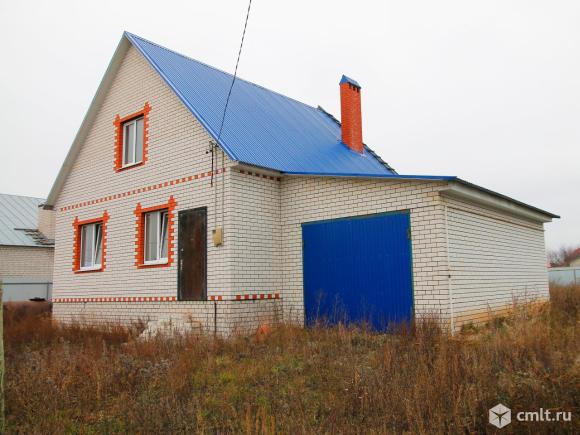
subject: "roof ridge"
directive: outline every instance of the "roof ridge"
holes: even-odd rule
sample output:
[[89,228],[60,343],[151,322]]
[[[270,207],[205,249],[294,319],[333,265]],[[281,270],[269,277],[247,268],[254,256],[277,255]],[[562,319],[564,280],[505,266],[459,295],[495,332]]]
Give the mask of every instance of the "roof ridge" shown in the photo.
[[[123,32],[133,38],[136,38],[153,45],[159,48],[184,58],[202,65],[233,78],[233,74],[211,65],[169,48],[127,31]],[[301,104],[313,110],[317,110],[317,108],[311,105],[297,99],[268,88],[243,78],[236,76],[236,81],[240,80],[250,85],[260,88],[264,90]]]

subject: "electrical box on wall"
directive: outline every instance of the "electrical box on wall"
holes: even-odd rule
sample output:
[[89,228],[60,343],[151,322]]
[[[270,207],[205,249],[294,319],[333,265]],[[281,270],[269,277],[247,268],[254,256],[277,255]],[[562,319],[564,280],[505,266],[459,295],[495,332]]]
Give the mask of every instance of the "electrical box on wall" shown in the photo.
[[217,227],[212,231],[214,247],[215,246],[219,246],[223,244],[223,228],[221,227]]

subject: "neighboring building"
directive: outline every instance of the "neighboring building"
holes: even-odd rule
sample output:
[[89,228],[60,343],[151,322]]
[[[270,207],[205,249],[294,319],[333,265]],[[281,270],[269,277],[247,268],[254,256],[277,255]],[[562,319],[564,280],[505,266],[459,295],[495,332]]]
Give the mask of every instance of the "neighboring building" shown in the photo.
[[562,285],[571,285],[575,284],[580,285],[580,247],[567,255],[565,260],[570,266],[554,267],[549,267],[549,280],[551,284]]
[[563,286],[572,285],[580,285],[580,265],[572,265],[569,267],[557,267],[549,268],[549,283]]
[[573,267],[580,267],[580,247],[573,252],[571,257],[572,259],[570,262],[570,266]]
[[0,280],[3,284],[3,301],[26,301],[33,298],[50,299],[52,284],[54,247],[54,227],[53,212],[42,209],[43,199],[12,195],[0,194]]
[[233,76],[125,32],[47,200],[45,208],[56,210],[56,244],[53,315],[64,321],[83,318],[92,321],[174,320],[223,334],[283,319],[301,323],[322,316],[343,315],[355,321],[366,317],[381,328],[388,321],[407,320],[414,316],[436,315],[455,328],[465,321],[484,319],[491,310],[501,310],[512,304],[514,298],[548,298],[543,225],[556,216],[451,176],[399,175],[362,142],[360,85],[345,76],[340,83],[342,125],[328,113],[240,79],[235,82],[222,129],[222,115]]

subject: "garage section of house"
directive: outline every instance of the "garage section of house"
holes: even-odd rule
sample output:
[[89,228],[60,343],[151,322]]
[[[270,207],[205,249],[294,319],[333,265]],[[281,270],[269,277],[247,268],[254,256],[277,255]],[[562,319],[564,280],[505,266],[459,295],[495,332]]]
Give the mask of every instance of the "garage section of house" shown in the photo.
[[318,321],[329,323],[348,322],[367,323],[376,329],[383,330],[393,323],[407,322],[412,318],[413,303],[411,246],[410,237],[410,216],[408,212],[397,212],[306,223],[302,225],[304,274],[304,301],[307,324],[311,325]]
[[484,321],[488,319],[490,314],[500,315],[515,304],[544,299],[548,298],[548,278],[546,272],[546,262],[543,225],[538,222],[484,208],[477,208],[458,201],[446,200],[446,220],[448,239],[450,278],[450,301],[454,322],[459,325],[464,323]]
[[285,317],[312,325],[318,321],[329,323],[364,323],[376,330],[386,330],[389,325],[426,318],[435,318],[455,331],[465,323],[486,321],[492,315],[502,315],[517,302],[545,300],[549,298],[543,225],[556,216],[454,177],[408,177],[395,175],[381,178],[343,177],[284,177],[281,183],[282,250],[285,261],[283,273],[283,302]]

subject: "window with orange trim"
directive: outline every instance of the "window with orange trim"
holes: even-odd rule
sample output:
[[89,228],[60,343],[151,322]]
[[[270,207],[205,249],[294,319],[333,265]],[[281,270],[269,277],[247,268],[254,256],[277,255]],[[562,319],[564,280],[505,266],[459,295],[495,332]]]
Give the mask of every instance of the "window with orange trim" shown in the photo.
[[74,232],[73,251],[73,269],[74,273],[104,271],[106,264],[106,242],[108,214],[106,210],[100,218],[80,221],[77,216],[73,223]]
[[143,165],[148,160],[148,134],[150,105],[147,101],[142,110],[122,118],[117,114],[114,121],[115,129],[115,171],[120,171],[126,169]]
[[134,212],[137,220],[136,225],[136,258],[135,265],[141,268],[171,266],[173,259],[173,249],[174,245],[173,236],[173,224],[174,210],[176,203],[172,195],[166,204],[159,205],[146,208],[142,208],[139,202]]

